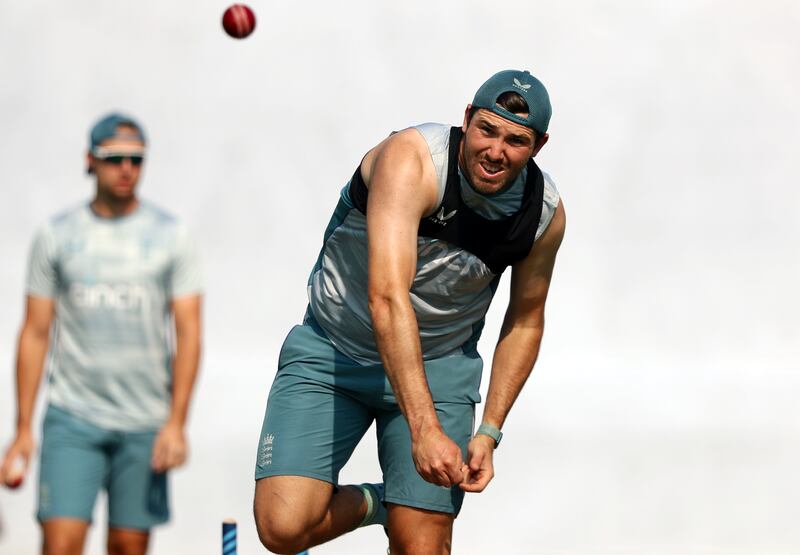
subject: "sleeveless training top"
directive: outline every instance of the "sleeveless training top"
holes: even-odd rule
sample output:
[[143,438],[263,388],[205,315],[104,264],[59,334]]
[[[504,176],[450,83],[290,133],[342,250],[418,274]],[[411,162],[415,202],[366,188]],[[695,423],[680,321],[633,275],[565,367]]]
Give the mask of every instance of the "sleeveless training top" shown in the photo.
[[[437,174],[439,190],[439,203],[433,214],[421,221],[419,228],[417,270],[410,292],[410,299],[416,314],[424,360],[438,358],[456,352],[474,352],[493,295],[505,267],[525,257],[549,224],[560,198],[550,177],[542,172],[531,162],[513,184],[500,193],[489,196],[476,192],[458,169],[457,158],[460,129],[438,124],[423,124],[414,128],[426,139]],[[308,283],[310,311],[336,348],[356,361],[367,364],[380,363],[374,338],[367,296],[366,188],[358,170],[345,187],[326,231],[323,246]]]

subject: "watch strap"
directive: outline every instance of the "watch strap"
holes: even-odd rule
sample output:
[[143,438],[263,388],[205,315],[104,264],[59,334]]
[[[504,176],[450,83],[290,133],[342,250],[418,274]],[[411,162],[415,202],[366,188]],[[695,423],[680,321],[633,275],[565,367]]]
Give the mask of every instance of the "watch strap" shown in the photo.
[[480,434],[485,435],[492,438],[495,442],[495,447],[496,449],[499,445],[503,435],[499,429],[494,426],[487,424],[481,424],[476,431],[476,435]]

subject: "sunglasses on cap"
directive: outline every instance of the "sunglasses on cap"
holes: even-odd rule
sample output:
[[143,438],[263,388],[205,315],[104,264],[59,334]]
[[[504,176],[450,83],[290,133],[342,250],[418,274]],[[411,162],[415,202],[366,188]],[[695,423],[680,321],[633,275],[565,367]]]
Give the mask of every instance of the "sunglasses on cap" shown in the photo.
[[91,152],[94,158],[113,165],[121,165],[126,159],[131,161],[132,166],[139,166],[143,163],[144,157],[144,153],[124,153],[111,151],[100,148],[96,148]]

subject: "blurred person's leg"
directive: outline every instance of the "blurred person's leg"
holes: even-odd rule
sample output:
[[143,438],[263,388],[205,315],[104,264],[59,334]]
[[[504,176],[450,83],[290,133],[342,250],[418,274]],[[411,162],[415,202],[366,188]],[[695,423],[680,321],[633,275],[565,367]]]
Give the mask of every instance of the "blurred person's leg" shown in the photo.
[[146,555],[150,535],[149,531],[143,530],[116,528],[109,528],[107,544],[108,555]]
[[166,523],[169,518],[168,472],[155,472],[151,466],[153,446],[158,430],[137,432],[117,432],[113,448],[110,452],[110,468],[107,483],[108,495],[109,529],[137,530],[145,532],[158,525]]
[[53,518],[42,523],[43,535],[42,555],[81,555],[83,548],[89,524],[89,522],[78,519],[68,518]]
[[37,517],[43,528],[43,554],[49,555],[81,554],[88,528],[91,523],[95,500],[107,477],[109,464],[105,449],[109,433],[80,419],[57,407],[49,406],[44,417],[42,438]]
[[107,483],[108,495],[109,525],[107,546],[109,555],[144,555],[147,550],[151,528],[167,522],[169,517],[167,474],[154,472],[151,465],[153,446],[158,430],[136,432],[116,432],[113,446],[109,449],[110,467]]

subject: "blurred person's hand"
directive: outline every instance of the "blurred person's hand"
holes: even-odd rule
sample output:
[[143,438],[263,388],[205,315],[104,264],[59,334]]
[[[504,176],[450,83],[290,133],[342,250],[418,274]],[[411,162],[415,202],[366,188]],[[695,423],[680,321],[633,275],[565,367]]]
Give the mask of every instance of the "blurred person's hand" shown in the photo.
[[182,427],[175,424],[167,423],[159,432],[155,440],[153,447],[153,453],[151,463],[152,468],[157,472],[163,472],[181,465],[186,461],[188,448],[184,432]]
[[19,432],[5,453],[0,471],[0,482],[11,488],[18,487],[22,482],[29,466],[29,462],[35,448],[35,444],[32,433],[28,430],[24,430]]

